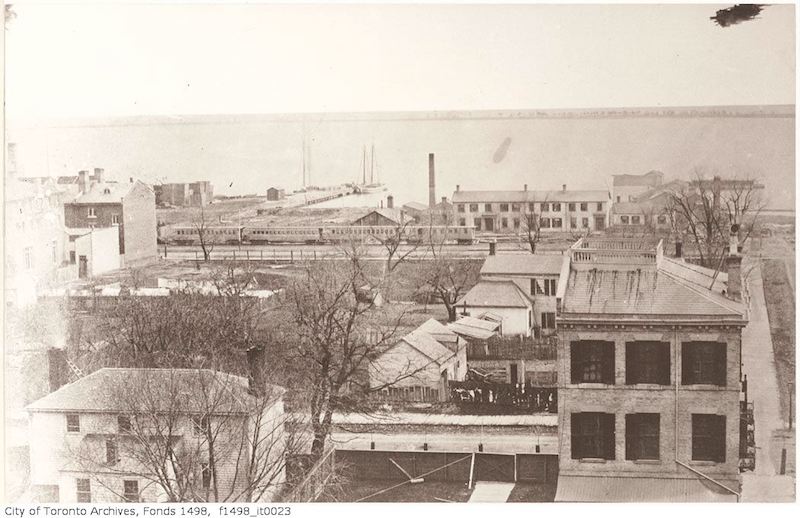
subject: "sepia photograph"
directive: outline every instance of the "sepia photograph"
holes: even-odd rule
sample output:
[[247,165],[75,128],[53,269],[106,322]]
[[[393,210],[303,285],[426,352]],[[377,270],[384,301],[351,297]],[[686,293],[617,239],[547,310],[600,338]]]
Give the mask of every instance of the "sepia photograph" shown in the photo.
[[201,516],[242,516],[227,504],[266,504],[270,514],[289,515],[293,504],[319,503],[318,513],[342,503],[796,503],[795,395],[796,17],[794,4],[459,3],[75,2],[4,2],[2,450],[4,515],[35,518],[34,508],[75,510],[113,504],[191,504]]

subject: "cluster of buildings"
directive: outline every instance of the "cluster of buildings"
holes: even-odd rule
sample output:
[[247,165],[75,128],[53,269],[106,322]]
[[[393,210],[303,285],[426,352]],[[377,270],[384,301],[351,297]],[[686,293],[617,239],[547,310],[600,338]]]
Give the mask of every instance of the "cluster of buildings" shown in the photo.
[[212,184],[208,181],[199,181],[188,183],[169,183],[157,184],[153,186],[157,207],[202,207],[212,203],[214,197]]
[[24,305],[34,302],[37,291],[66,281],[94,276],[104,272],[153,260],[157,257],[155,197],[151,187],[131,177],[126,183],[108,180],[103,169],[95,168],[93,172],[81,171],[76,176],[46,177],[19,176],[14,160],[14,146],[10,144],[7,172],[5,214],[7,244],[5,262],[8,274],[6,300],[13,305]]

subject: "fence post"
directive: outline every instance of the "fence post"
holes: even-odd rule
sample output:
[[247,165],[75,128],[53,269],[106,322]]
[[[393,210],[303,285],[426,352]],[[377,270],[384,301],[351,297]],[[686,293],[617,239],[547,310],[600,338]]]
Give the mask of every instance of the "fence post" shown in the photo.
[[315,249],[314,251],[314,261],[318,260],[317,259],[317,253]]
[[236,256],[235,252],[237,251],[233,250],[233,259],[234,263],[236,260]]
[[166,259],[168,254],[167,250],[167,246],[165,243],[164,250],[164,258]]
[[198,253],[196,249],[194,252],[195,257],[195,261],[199,260],[198,259]]
[[250,258],[249,255],[249,250],[250,249],[246,250],[246,258],[249,263]]

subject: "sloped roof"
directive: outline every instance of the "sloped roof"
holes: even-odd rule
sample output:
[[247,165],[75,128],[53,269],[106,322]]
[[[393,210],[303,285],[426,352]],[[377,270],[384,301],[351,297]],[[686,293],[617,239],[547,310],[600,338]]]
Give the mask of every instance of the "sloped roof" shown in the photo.
[[457,306],[478,307],[483,307],[487,308],[498,307],[528,308],[531,304],[526,296],[514,282],[510,280],[492,279],[482,279],[463,297],[457,302]]
[[[248,405],[254,403],[254,398],[248,391],[248,380],[242,377],[205,369],[156,369],[134,368],[103,368],[60,388],[26,407],[27,411],[127,412],[135,408],[164,411],[177,409],[188,413],[207,410],[213,401],[216,413],[236,413],[245,411]],[[285,389],[275,386],[267,388],[271,395],[282,394]],[[126,395],[132,395],[129,400]]]
[[600,202],[609,201],[610,195],[606,190],[564,190],[542,191],[490,191],[486,190],[478,191],[468,191],[460,190],[453,193],[452,203],[528,203],[533,202],[537,203],[548,202]]
[[500,323],[485,320],[470,316],[464,316],[457,321],[448,324],[447,327],[462,336],[484,340],[489,338],[495,335],[500,326]]
[[564,255],[544,254],[526,254],[505,254],[491,255],[487,257],[480,271],[481,275],[559,275],[564,259]]
[[455,353],[437,341],[428,333],[416,330],[402,337],[402,340],[414,348],[436,363],[441,364],[453,356]]
[[372,209],[365,213],[354,221],[354,224],[358,224],[358,222],[372,214],[376,213],[392,221],[396,224],[402,223],[402,209],[396,208],[375,208],[377,209]]
[[[696,477],[690,478],[663,478],[642,474],[636,477],[590,476],[577,476],[559,475],[555,502],[669,502],[682,503],[705,502],[736,502],[738,497],[716,485]],[[729,487],[738,487],[737,481],[723,481]]]
[[457,343],[458,339],[458,335],[446,326],[435,319],[431,318],[418,327],[417,330],[428,334],[436,340],[446,346]]
[[663,172],[653,170],[647,173],[639,175],[631,174],[621,174],[613,175],[613,186],[655,186],[660,178],[663,178]]
[[115,182],[102,182],[98,183],[92,183],[89,187],[86,193],[78,194],[70,203],[119,203],[132,189],[137,184],[130,182],[123,183]]
[[592,314],[659,317],[700,317],[705,316],[728,317],[738,321],[746,314],[742,304],[728,299],[716,290],[712,291],[697,282],[699,274],[695,272],[685,275],[675,265],[669,264],[663,269],[653,267],[606,269],[571,270],[564,297],[562,314]]
[[428,206],[424,204],[417,202],[412,202],[414,201],[403,204],[403,208],[404,208],[417,211],[426,211],[428,210]]

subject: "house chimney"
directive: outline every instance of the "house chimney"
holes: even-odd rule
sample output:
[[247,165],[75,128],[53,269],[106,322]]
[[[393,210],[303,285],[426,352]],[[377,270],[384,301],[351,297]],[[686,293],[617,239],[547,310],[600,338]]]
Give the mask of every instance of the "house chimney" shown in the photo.
[[386,201],[387,208],[392,209],[394,208],[394,199],[392,195],[388,195]]
[[87,171],[79,171],[78,176],[78,188],[80,194],[86,193],[87,189]]
[[741,301],[742,290],[741,263],[742,258],[739,252],[738,240],[739,224],[732,224],[730,231],[730,240],[728,256],[726,258],[727,273],[728,277],[727,290],[727,297],[733,300]]
[[528,184],[524,184],[524,189],[522,190],[527,191],[528,189]]
[[446,196],[442,196],[441,199],[441,203],[443,204],[447,202],[447,198]]
[[129,183],[133,183],[134,181],[133,177],[129,177]]
[[494,241],[490,241],[489,244],[489,255],[492,256],[496,255],[496,242]]
[[381,209],[384,208],[384,201],[382,200],[380,200],[380,207]]
[[266,391],[266,381],[265,368],[266,350],[264,347],[254,346],[246,350],[248,369],[248,374],[249,392],[253,395],[259,397],[264,396]]
[[429,153],[429,208],[434,208],[436,203],[435,188],[435,174],[434,157],[434,153]]
[[49,383],[50,392],[56,391],[68,382],[67,354],[66,350],[57,348],[49,348],[47,352]]
[[102,168],[94,168],[94,177],[93,175],[94,182],[98,183],[102,183],[103,181],[104,169]]
[[459,192],[460,190],[460,185],[457,184],[456,187],[456,192]]
[[562,184],[562,192],[566,192],[567,188],[567,185],[566,184]]

